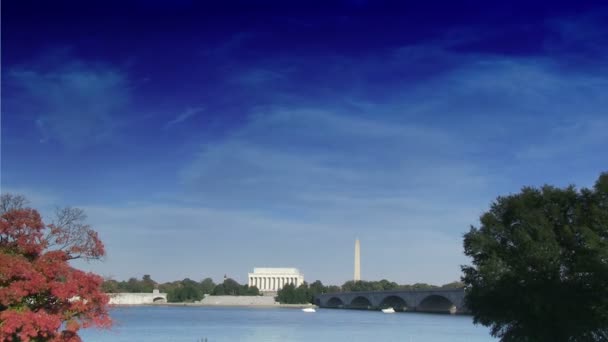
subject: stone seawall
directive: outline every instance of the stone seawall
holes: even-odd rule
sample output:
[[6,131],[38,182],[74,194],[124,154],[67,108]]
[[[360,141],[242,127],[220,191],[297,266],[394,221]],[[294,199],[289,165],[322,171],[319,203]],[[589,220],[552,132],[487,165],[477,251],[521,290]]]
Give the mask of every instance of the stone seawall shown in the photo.
[[159,291],[155,289],[153,293],[112,293],[107,295],[110,297],[109,304],[112,305],[139,305],[159,303],[167,303],[167,294],[158,292]]
[[206,296],[201,302],[202,305],[236,306],[267,306],[278,305],[278,303],[274,301],[274,297],[268,296]]

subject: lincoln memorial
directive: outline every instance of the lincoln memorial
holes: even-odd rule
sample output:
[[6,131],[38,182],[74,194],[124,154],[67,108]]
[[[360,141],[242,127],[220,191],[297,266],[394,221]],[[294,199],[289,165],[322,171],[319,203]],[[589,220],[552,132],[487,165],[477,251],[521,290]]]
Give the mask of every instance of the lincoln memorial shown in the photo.
[[255,286],[262,292],[272,292],[280,290],[285,284],[292,284],[297,287],[304,282],[304,276],[295,268],[254,268],[253,273],[248,273],[248,284],[250,287]]

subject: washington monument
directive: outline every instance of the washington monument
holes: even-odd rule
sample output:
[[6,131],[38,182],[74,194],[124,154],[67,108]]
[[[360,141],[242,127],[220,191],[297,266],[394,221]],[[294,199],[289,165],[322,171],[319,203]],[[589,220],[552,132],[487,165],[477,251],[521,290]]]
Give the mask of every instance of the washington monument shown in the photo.
[[361,280],[360,267],[360,243],[358,237],[355,242],[354,264],[354,281],[359,281]]

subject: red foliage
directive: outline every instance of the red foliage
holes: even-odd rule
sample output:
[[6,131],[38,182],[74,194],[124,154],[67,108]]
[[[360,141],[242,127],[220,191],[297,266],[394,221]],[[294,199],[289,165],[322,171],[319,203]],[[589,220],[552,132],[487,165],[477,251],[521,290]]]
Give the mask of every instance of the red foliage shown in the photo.
[[[47,228],[53,231],[47,235],[66,236],[61,227],[45,227],[38,212],[32,209],[16,209],[3,213],[0,219],[0,341],[81,341],[77,333],[80,328],[93,325],[107,328],[111,324],[106,307],[109,298],[101,291],[102,278],[96,275],[78,270],[69,265],[68,260],[72,258],[72,253],[100,256],[104,254],[103,246],[96,234],[83,237],[84,246],[77,243],[70,245],[68,250],[47,250],[48,244],[45,232]],[[86,233],[96,233],[89,228]]]

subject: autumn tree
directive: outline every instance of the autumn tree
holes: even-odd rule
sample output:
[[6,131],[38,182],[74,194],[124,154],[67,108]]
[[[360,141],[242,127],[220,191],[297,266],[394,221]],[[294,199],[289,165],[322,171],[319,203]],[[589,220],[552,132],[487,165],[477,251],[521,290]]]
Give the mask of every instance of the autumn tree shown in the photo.
[[526,187],[519,193],[498,198],[487,212],[481,216],[479,228],[472,227],[464,239],[465,254],[472,258],[472,265],[463,267],[463,281],[466,286],[466,304],[473,314],[475,322],[491,327],[491,333],[503,341],[608,341],[608,173],[604,173],[598,179],[593,189],[578,190],[572,186],[563,189],[550,186],[539,188]]
[[84,221],[85,217],[81,210],[70,208],[59,210],[57,219],[51,224],[45,226],[38,211],[26,207],[27,202],[23,196],[3,194],[0,199],[0,341],[81,341],[77,333],[80,328],[94,325],[103,327],[109,326],[110,322],[106,307],[109,298],[101,291],[102,278],[96,275],[78,270],[70,266],[69,260],[78,258],[89,259],[96,259],[104,256],[104,247],[97,235]]

